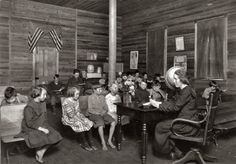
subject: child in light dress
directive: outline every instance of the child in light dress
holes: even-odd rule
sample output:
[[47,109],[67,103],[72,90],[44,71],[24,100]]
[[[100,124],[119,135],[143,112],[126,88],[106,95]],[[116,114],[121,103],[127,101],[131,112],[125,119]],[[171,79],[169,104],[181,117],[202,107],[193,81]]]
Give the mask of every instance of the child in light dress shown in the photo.
[[62,103],[62,109],[63,113],[62,118],[62,123],[65,125],[70,126],[73,130],[81,135],[82,142],[81,147],[86,150],[89,151],[95,150],[97,149],[92,143],[92,134],[91,129],[93,126],[93,122],[91,121],[82,114],[79,105],[79,97],[80,91],[78,88],[74,87],[68,89],[67,94],[68,97],[64,99],[64,100]]

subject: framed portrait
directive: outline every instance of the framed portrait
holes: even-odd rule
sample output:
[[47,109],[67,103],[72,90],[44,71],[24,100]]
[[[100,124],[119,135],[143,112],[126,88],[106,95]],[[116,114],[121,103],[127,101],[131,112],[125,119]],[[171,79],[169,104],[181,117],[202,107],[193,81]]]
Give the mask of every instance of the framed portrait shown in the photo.
[[175,38],[176,46],[176,51],[183,51],[184,49],[184,38],[182,35],[181,37],[177,37]]
[[139,52],[137,51],[130,51],[130,69],[138,69],[138,58]]

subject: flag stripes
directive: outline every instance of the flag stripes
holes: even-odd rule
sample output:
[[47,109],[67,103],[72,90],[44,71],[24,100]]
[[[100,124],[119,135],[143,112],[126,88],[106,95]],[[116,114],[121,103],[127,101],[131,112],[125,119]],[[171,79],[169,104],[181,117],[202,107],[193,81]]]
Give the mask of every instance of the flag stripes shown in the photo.
[[38,29],[37,27],[32,36],[30,35],[28,36],[28,40],[29,50],[32,54],[34,48],[35,48],[36,45],[38,41],[44,32],[39,28]]
[[[33,34],[34,35],[29,34],[28,39],[29,52],[30,51],[32,53],[34,49],[37,44],[38,41],[44,33],[45,32],[40,29],[40,28],[36,28]],[[61,39],[58,35],[55,29],[51,29],[53,30],[49,31],[49,35],[50,35],[58,51],[60,51],[62,47],[63,43]]]
[[49,33],[55,45],[59,52],[61,50],[63,43],[62,41],[57,34],[56,30],[55,29],[51,29],[53,30],[49,31]]

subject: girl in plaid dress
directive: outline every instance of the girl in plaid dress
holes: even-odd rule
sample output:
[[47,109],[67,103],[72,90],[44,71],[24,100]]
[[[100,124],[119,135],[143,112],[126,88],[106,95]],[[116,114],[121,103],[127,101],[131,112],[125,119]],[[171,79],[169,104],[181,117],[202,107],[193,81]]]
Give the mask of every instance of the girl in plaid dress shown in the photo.
[[[98,149],[96,147],[92,145],[91,138],[92,138],[91,127],[93,126],[93,122],[91,121],[82,114],[80,110],[79,103],[79,97],[80,91],[78,88],[74,87],[68,89],[67,94],[68,97],[64,99],[64,100],[62,103],[62,112],[63,110],[62,117],[62,122],[63,124],[71,127],[75,132],[80,133],[82,140],[82,142],[81,147],[88,151],[94,150]],[[87,140],[87,144],[86,142]]]

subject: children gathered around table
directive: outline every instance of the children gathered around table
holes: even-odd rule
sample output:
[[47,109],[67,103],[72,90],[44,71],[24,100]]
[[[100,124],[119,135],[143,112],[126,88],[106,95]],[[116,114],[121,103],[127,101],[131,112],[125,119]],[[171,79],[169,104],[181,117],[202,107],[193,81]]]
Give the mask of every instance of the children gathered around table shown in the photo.
[[[151,99],[161,102],[159,105],[160,110],[167,112],[178,111],[182,111],[182,109],[186,104],[188,106],[188,110],[193,108],[195,99],[195,92],[189,87],[189,83],[186,79],[184,72],[179,71],[175,72],[176,79],[180,82],[176,83],[183,93],[183,96],[176,100],[180,105],[176,107],[170,108],[171,102],[167,100],[167,93],[159,76],[151,80],[147,73],[143,73],[144,77],[141,77],[138,71],[133,74],[129,72],[125,73],[120,73],[116,80],[110,84],[105,83],[106,79],[101,79],[99,80],[91,86],[93,91],[91,95],[84,95],[84,93],[90,93],[85,91],[81,84],[86,85],[86,79],[80,79],[80,70],[76,69],[73,72],[73,76],[69,79],[67,85],[63,85],[59,80],[59,76],[57,73],[54,77],[54,81],[50,85],[50,96],[53,97],[51,90],[59,91],[65,88],[65,94],[58,97],[61,100],[62,116],[61,120],[64,125],[71,127],[74,132],[79,134],[82,140],[81,145],[82,148],[88,151],[92,151],[97,150],[92,141],[92,128],[97,128],[101,144],[102,150],[106,151],[110,148],[117,148],[113,142],[113,136],[117,122],[117,110],[116,103],[127,103],[134,102],[141,104],[148,102]],[[62,139],[61,135],[47,123],[47,111],[45,99],[46,99],[47,91],[44,87],[34,87],[31,92],[30,99],[24,110],[24,118],[22,122],[22,134],[28,147],[36,149],[36,162],[43,163],[43,155],[50,146],[60,142]],[[178,150],[168,138],[170,133],[168,129],[171,121],[165,120],[157,124],[155,132],[156,146],[166,153],[175,153],[179,156],[182,154]],[[14,87],[8,87],[5,91],[5,95],[4,104],[13,103],[20,101],[27,102],[28,98],[16,93],[16,92]],[[209,84],[209,88],[205,90],[203,97],[208,100],[209,93],[217,89],[217,85],[213,80]],[[81,96],[87,96],[87,112],[86,114],[81,111],[80,102],[79,100]],[[105,125],[109,125],[109,131],[108,140],[105,142],[104,131]],[[192,98],[188,105],[185,101],[185,97],[192,97]],[[55,103],[53,100],[52,106],[55,111]],[[193,116],[196,111],[191,109]],[[150,87],[147,87],[147,83],[151,83]],[[127,122],[129,122],[129,118],[126,118]],[[60,86],[56,86],[60,83]]]

